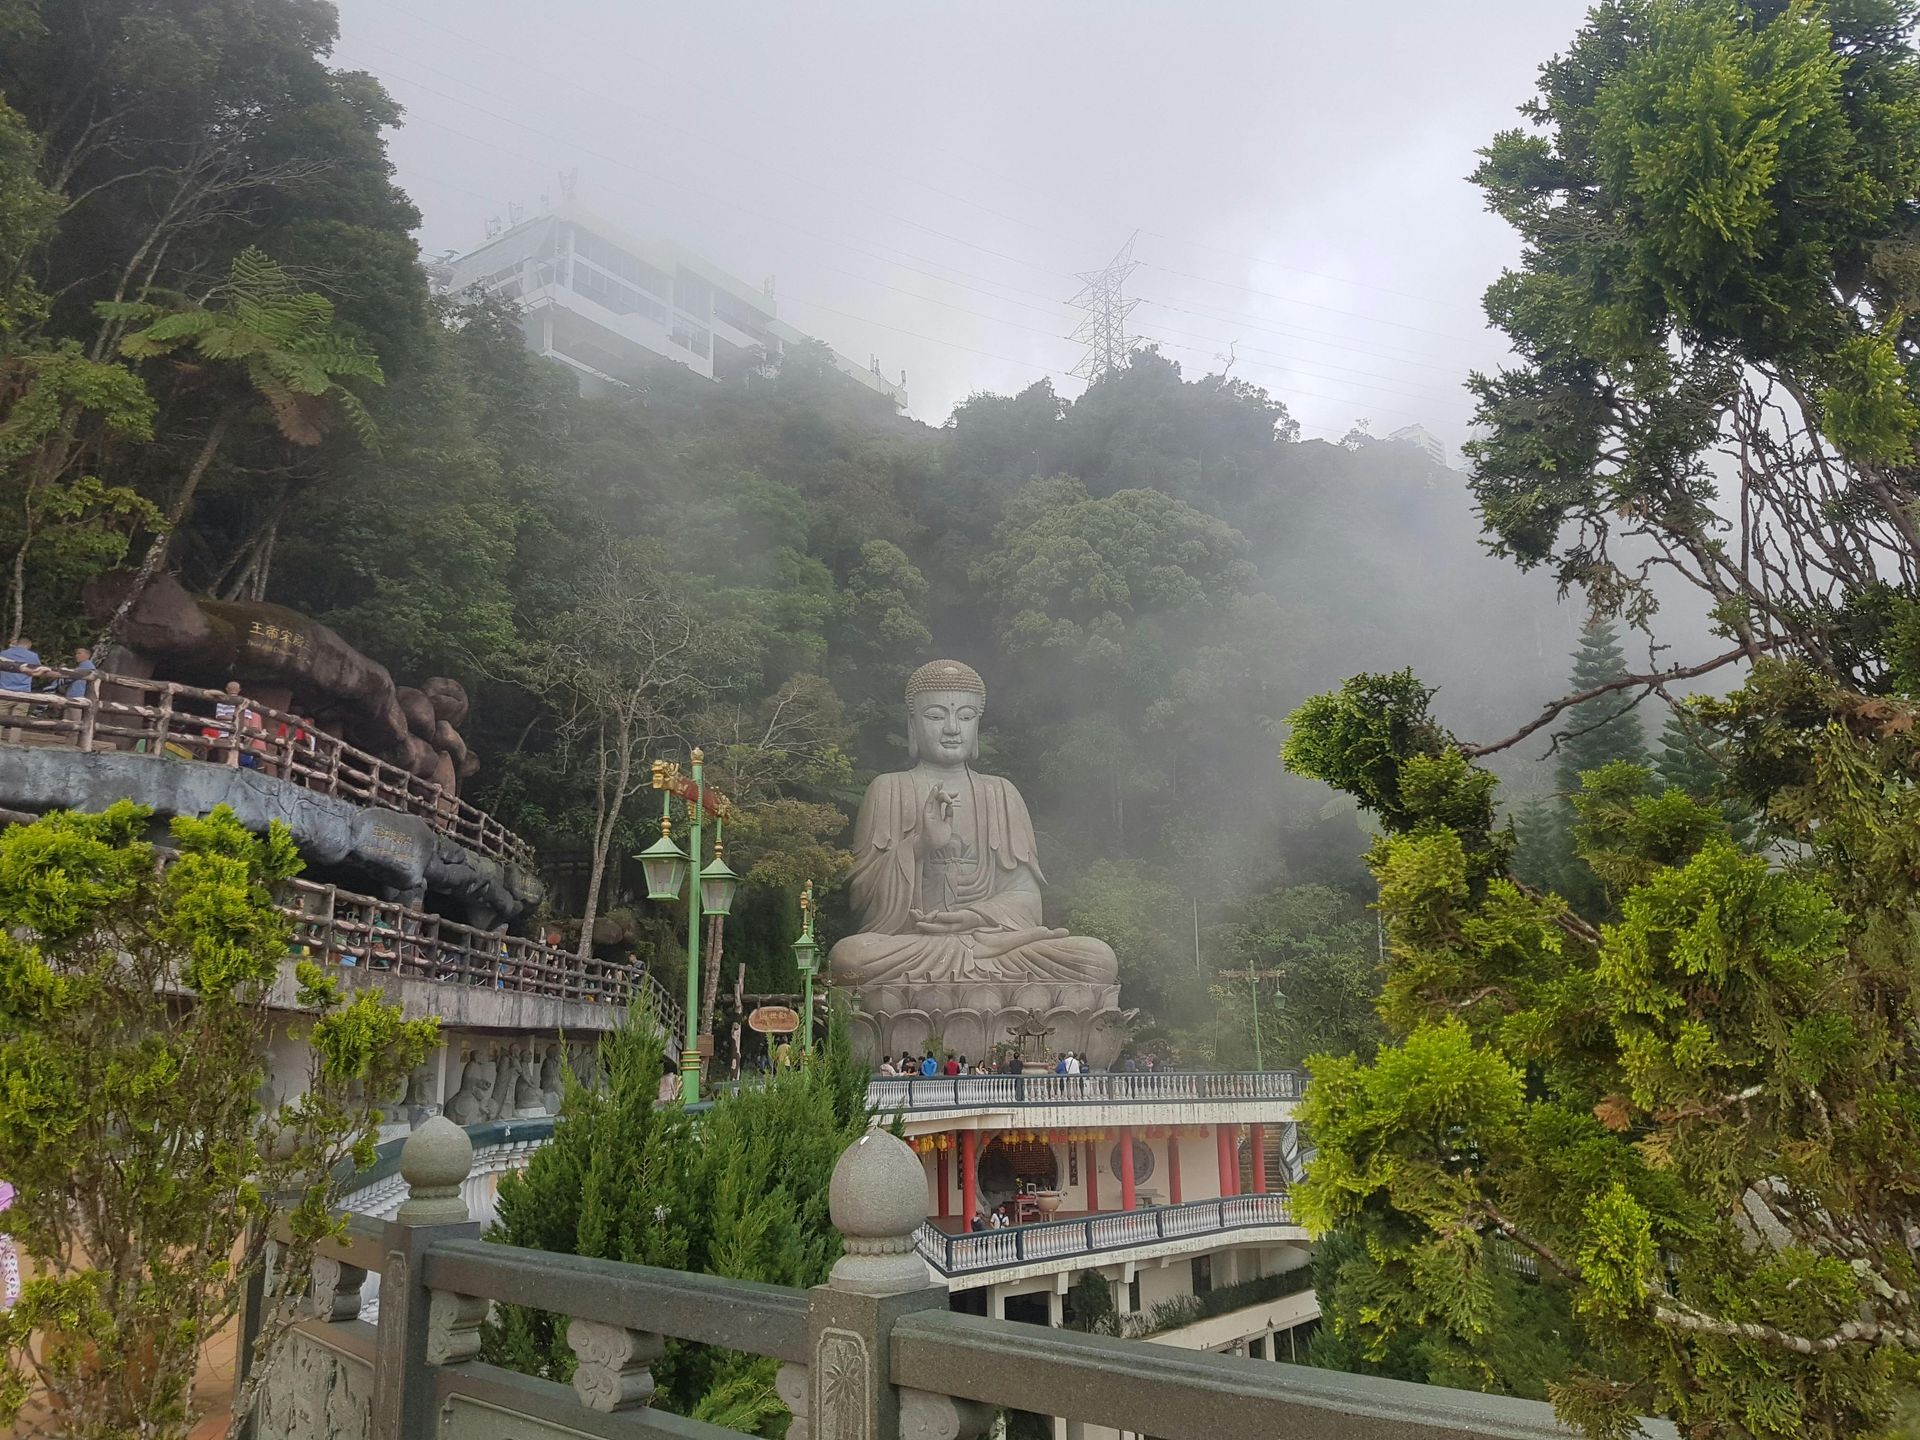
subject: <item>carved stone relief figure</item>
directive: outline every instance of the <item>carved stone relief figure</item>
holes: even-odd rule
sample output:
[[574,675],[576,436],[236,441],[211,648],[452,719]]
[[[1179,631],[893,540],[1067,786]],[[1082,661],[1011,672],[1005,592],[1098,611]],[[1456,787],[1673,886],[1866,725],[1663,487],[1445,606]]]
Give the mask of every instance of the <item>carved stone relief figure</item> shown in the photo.
[[460,1126],[471,1126],[493,1117],[498,1068],[493,1060],[472,1054],[465,1062],[460,1086],[447,1102],[446,1115]]

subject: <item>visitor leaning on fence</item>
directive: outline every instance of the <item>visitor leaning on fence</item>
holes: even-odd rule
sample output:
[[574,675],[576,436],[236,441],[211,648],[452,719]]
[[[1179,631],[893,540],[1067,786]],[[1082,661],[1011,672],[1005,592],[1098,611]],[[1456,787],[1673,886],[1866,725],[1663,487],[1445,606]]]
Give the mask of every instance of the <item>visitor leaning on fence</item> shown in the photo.
[[9,742],[18,742],[20,738],[19,721],[31,714],[31,702],[26,699],[13,699],[14,695],[30,695],[33,676],[42,672],[40,658],[28,637],[16,636],[5,650],[0,651],[0,661],[8,662],[0,671],[0,716],[5,718],[4,739]]

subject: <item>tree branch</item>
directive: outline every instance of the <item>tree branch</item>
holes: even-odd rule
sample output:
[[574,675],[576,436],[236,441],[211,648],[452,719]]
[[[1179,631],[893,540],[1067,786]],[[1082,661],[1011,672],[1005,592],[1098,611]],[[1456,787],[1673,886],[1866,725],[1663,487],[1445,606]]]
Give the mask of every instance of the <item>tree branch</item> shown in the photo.
[[1563,697],[1548,704],[1537,718],[1505,738],[1482,745],[1461,745],[1459,750],[1467,759],[1476,759],[1514,746],[1546,726],[1565,711],[1602,696],[1631,688],[1645,687],[1650,693],[1674,681],[1695,678],[1771,648],[1773,641],[1761,641],[1751,645],[1742,645],[1711,659],[1692,666],[1677,666],[1661,671],[1623,676],[1590,689]]
[[1767,1324],[1721,1320],[1690,1308],[1677,1308],[1663,1292],[1651,1286],[1647,1293],[1654,1301],[1654,1318],[1672,1328],[1696,1333],[1767,1344],[1806,1356],[1827,1355],[1849,1345],[1898,1347],[1910,1350],[1920,1349],[1920,1335],[1908,1328],[1874,1321],[1855,1320],[1846,1322],[1826,1336],[1815,1338],[1801,1336]]

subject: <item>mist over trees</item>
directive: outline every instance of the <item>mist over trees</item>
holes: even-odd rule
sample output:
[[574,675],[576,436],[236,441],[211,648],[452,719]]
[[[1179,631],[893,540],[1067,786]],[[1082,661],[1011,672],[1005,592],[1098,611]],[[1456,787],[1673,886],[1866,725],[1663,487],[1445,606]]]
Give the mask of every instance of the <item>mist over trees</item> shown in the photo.
[[[643,554],[654,618],[690,616],[699,677],[640,697],[642,750],[707,745],[715,781],[753,801],[728,839],[748,882],[726,933],[727,952],[760,988],[789,987],[793,890],[840,876],[835,844],[863,778],[901,761],[903,676],[934,653],[964,657],[988,677],[987,765],[1020,784],[1038,821],[1056,921],[1109,927],[1129,1000],[1203,1047],[1239,1043],[1210,1028],[1212,971],[1282,960],[1265,897],[1298,883],[1364,902],[1360,828],[1274,761],[1290,709],[1355,668],[1419,661],[1463,731],[1496,732],[1552,692],[1573,627],[1550,587],[1481,553],[1465,484],[1407,444],[1303,441],[1281,398],[1221,374],[1192,377],[1151,348],[1071,400],[1043,381],[1015,395],[975,394],[938,429],[904,419],[802,347],[774,366],[717,385],[666,363],[632,393],[582,399],[562,369],[528,356],[508,307],[430,292],[409,236],[418,214],[393,182],[380,131],[403,118],[372,77],[329,71],[330,8],[269,0],[182,13],[124,0],[8,8],[0,64],[9,171],[1,364],[14,401],[0,427],[0,548],[18,564],[23,622],[47,654],[98,632],[77,598],[87,579],[161,554],[190,588],[276,601],[314,614],[401,675],[455,674],[476,696],[468,735],[484,766],[470,793],[534,839],[560,879],[555,920],[595,903],[602,937],[680,963],[670,927],[635,904],[619,859],[645,844],[646,816],[599,802],[605,730],[529,679],[605,638],[577,632],[645,596],[603,595],[608,555]],[[238,275],[313,329],[315,395],[290,395],[195,361],[236,304],[256,304]],[[845,923],[830,896],[822,938]]]

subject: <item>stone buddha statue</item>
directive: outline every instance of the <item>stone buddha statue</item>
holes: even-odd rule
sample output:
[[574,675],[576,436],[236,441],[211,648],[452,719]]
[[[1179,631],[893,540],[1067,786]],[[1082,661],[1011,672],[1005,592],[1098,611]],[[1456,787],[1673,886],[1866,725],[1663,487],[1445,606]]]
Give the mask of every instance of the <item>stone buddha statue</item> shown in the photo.
[[916,1050],[936,1036],[947,1050],[977,1058],[1021,1021],[1037,1014],[1053,1026],[1055,1048],[1081,1050],[1102,1064],[1123,1040],[1114,954],[1106,943],[1042,924],[1040,869],[1034,828],[1023,799],[1011,782],[973,769],[987,694],[978,672],[955,660],[923,665],[906,687],[910,769],[877,777],[868,787],[854,825],[851,891],[858,932],[839,941],[829,953],[832,979],[862,996],[862,1040],[873,1054]]

